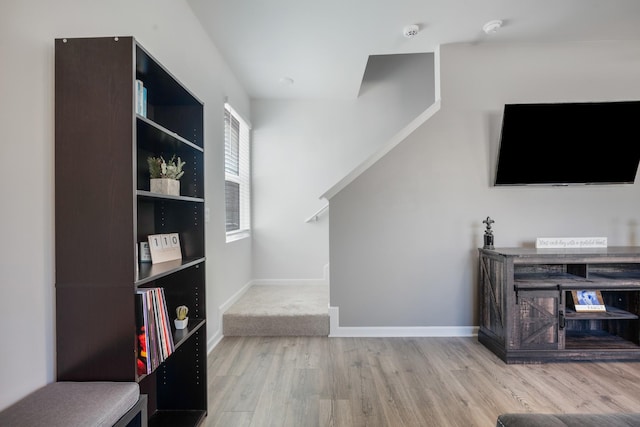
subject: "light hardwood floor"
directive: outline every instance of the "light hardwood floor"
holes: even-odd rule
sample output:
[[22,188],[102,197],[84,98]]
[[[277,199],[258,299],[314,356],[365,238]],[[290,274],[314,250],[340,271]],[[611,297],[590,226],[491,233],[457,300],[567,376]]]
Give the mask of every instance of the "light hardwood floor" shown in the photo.
[[640,412],[640,363],[595,362],[530,365],[506,365],[473,338],[342,338],[308,337],[225,337],[208,357],[209,411],[206,426],[289,426],[296,427],[319,426],[462,426],[495,426],[497,416],[503,412],[583,413]]

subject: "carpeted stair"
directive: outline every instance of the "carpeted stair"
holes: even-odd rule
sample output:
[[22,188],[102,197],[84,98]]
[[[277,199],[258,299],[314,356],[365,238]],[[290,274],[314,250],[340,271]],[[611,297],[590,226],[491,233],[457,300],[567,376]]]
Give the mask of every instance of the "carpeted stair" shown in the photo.
[[328,286],[324,285],[254,285],[234,304],[223,314],[223,336],[329,336],[328,293]]

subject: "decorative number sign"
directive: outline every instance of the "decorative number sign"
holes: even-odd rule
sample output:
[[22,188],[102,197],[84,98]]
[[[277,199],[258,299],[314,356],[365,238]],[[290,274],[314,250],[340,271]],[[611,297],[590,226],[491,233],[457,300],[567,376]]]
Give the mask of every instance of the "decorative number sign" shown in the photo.
[[173,260],[182,259],[179,237],[178,233],[171,233],[169,234],[148,235],[149,246],[152,262],[154,264]]

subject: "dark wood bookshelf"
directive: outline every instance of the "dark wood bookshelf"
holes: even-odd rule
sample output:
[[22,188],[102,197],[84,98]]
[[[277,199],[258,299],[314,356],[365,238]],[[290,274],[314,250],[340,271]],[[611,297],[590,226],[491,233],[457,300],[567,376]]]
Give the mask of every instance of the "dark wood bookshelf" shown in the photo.
[[[149,426],[196,426],[203,423],[207,414],[206,327],[204,209],[204,126],[203,103],[132,37],[55,39],[55,107],[56,319],[57,381],[136,381],[148,399]],[[135,295],[138,289],[162,287],[171,323],[175,317],[175,306],[189,306],[189,323],[185,330],[171,329],[176,350],[152,372],[139,376],[136,371],[137,352]],[[180,184],[180,197],[150,193],[147,156],[162,156],[168,161],[174,154],[186,162]],[[136,248],[152,234],[179,233],[183,259],[156,264],[138,263]],[[138,78],[147,89],[147,117],[136,113],[135,83]]]

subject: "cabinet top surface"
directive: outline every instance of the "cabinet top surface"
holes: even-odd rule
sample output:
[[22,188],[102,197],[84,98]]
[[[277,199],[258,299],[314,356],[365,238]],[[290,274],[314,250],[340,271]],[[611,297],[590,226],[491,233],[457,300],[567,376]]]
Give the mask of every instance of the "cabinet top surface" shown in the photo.
[[616,247],[598,248],[578,248],[556,249],[519,248],[501,248],[489,249],[479,248],[480,252],[489,255],[497,255],[511,257],[567,257],[576,256],[580,257],[617,256],[640,256],[640,246],[614,246]]

